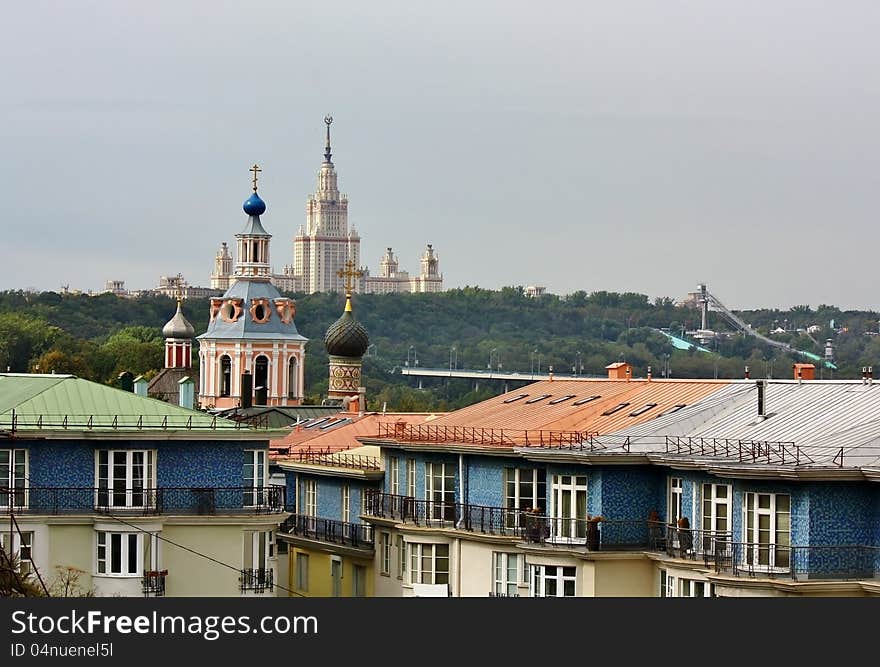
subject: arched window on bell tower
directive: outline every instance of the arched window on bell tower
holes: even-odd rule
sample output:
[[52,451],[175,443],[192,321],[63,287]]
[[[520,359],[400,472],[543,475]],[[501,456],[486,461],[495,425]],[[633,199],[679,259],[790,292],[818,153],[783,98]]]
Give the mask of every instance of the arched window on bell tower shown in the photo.
[[227,397],[231,395],[231,381],[232,377],[231,370],[231,359],[227,354],[220,357],[220,397]]
[[269,359],[264,355],[259,355],[254,362],[254,388],[255,392],[261,388],[265,389],[268,395],[269,383]]
[[296,356],[291,356],[288,363],[288,383],[287,398],[297,398],[298,382],[298,364]]

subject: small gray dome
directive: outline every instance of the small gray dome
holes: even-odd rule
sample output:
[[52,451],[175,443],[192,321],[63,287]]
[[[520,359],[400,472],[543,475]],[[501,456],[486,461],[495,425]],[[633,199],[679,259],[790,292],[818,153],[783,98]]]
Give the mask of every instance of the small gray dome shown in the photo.
[[162,333],[165,338],[186,339],[190,339],[194,337],[195,332],[194,328],[188,320],[184,317],[181,307],[181,302],[178,298],[177,306],[177,310],[175,314],[165,325],[162,330]]
[[363,325],[355,319],[352,309],[350,295],[347,299],[345,310],[342,316],[327,329],[324,339],[326,349],[329,355],[353,358],[358,358],[363,356],[369,345],[368,335]]

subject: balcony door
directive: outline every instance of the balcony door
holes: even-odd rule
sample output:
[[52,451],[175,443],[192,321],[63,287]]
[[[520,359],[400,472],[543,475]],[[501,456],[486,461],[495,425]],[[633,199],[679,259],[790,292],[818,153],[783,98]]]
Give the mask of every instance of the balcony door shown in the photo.
[[96,503],[98,507],[117,509],[140,509],[154,506],[155,477],[154,452],[149,450],[98,450],[96,478],[97,484]]
[[586,540],[587,520],[587,476],[569,475],[553,475],[551,491],[551,539],[558,541],[568,541],[581,542]]
[[260,507],[268,504],[266,484],[267,471],[266,464],[266,450],[249,450],[244,452],[243,479],[244,487],[243,507]]
[[444,463],[425,463],[425,479],[427,507],[427,518],[432,520],[455,521],[455,513],[454,466]]

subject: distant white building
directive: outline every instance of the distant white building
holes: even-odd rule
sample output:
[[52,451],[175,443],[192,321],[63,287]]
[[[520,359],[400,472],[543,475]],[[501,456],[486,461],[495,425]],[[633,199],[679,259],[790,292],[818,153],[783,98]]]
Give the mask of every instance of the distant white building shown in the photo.
[[524,288],[524,295],[531,298],[536,298],[542,296],[546,293],[546,286],[530,285]]
[[364,269],[364,275],[362,279],[364,292],[381,294],[392,293],[406,293],[437,292],[442,291],[442,275],[439,271],[439,259],[431,244],[428,244],[420,262],[420,274],[412,277],[406,270],[400,270],[397,258],[389,246],[380,261],[380,267],[378,276],[371,276],[368,269]]

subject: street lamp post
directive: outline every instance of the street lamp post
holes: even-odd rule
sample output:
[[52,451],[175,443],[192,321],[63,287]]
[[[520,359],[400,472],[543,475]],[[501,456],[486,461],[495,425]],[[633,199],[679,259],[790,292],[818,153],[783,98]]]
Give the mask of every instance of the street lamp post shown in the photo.
[[457,347],[453,345],[450,349],[450,354],[449,367],[450,371],[457,369]]

